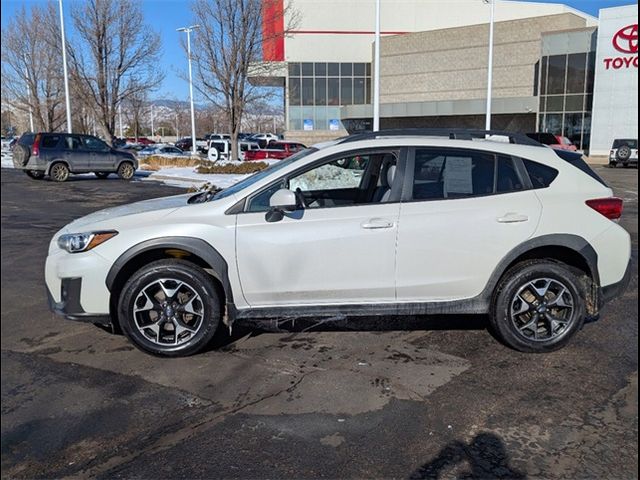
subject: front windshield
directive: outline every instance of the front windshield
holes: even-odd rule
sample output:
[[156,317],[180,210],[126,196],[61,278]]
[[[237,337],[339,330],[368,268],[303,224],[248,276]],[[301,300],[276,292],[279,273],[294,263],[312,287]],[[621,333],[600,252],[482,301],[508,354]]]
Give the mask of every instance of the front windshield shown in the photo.
[[254,174],[229,187],[222,190],[213,196],[212,200],[222,199],[238,192],[250,186],[277,171],[319,150],[312,147],[301,151],[292,156],[271,165],[265,169]]

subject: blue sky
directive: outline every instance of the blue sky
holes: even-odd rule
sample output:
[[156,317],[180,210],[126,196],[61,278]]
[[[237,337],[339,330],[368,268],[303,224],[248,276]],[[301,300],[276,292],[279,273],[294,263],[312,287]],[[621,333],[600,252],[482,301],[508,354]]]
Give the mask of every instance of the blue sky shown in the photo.
[[[162,58],[164,62],[163,69],[166,73],[166,77],[162,86],[153,96],[157,98],[167,98],[185,101],[188,97],[188,84],[179,76],[179,72],[186,72],[186,57],[180,46],[180,36],[186,34],[175,32],[177,28],[188,25],[192,23],[188,0],[139,0],[147,22],[161,34],[163,50]],[[599,9],[608,7],[632,4],[632,0],[537,0],[546,3],[562,3],[597,17]],[[1,23],[3,27],[7,24],[14,13],[24,4],[27,9],[34,4],[44,4],[48,0],[1,0]],[[80,0],[64,0],[66,26],[68,31],[72,35],[71,19],[69,13]]]

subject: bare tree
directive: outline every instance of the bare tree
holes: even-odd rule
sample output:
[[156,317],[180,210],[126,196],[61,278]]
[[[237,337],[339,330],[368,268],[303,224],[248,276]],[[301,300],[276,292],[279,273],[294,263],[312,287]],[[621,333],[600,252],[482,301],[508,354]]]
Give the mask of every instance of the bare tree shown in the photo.
[[59,53],[60,36],[56,10],[53,2],[43,6],[34,5],[27,11],[23,6],[2,30],[2,92],[3,102],[7,102],[20,112],[32,112],[35,130],[55,131],[65,123],[64,96],[62,78],[62,66]]
[[296,21],[294,12],[288,7],[283,12],[271,7],[276,0],[194,0],[192,7],[193,14],[201,28],[195,31],[191,57],[195,60],[195,85],[198,91],[215,105],[221,108],[226,115],[232,142],[232,158],[238,158],[237,139],[241,128],[243,114],[247,105],[265,93],[248,83],[250,68],[256,68],[261,59],[261,51],[264,38],[262,34],[262,21],[269,22],[277,20],[266,16],[280,15],[289,22],[288,29]]
[[111,142],[115,132],[117,107],[121,103],[142,93],[147,93],[158,87],[164,77],[158,66],[161,45],[159,35],[143,22],[143,17],[139,3],[133,0],[87,0],[83,4],[76,3],[72,15],[78,41],[74,45],[69,47],[70,73],[93,109],[98,126],[107,141]]
[[130,133],[136,138],[142,135],[142,129],[143,117],[147,104],[148,104],[145,90],[139,90],[128,97],[125,103],[126,108],[124,109],[126,113],[127,121],[129,125]]

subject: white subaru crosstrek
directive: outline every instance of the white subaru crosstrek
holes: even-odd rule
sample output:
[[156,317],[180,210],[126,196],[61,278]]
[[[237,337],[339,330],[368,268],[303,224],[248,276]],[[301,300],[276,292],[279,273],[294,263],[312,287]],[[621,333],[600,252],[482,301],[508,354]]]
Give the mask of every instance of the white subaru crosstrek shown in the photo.
[[630,278],[631,236],[616,222],[622,212],[622,202],[576,153],[556,151],[514,134],[487,136],[470,131],[385,131],[352,136],[305,150],[224,190],[174,196],[103,210],[74,221],[53,236],[46,264],[46,279],[51,310],[70,319],[118,326],[138,348],[156,355],[178,356],[196,353],[210,341],[221,323],[326,316],[354,319],[363,315],[489,314],[491,327],[507,345],[524,352],[547,352],[564,346],[588,318],[597,317],[602,304],[623,292]]

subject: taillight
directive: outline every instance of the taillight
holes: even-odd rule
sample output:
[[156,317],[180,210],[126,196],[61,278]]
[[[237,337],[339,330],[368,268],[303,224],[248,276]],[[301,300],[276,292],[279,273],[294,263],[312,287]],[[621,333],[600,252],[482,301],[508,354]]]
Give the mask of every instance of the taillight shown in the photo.
[[623,210],[623,199],[616,197],[604,198],[588,200],[587,199],[586,204],[593,209],[607,218],[611,220],[619,219],[621,217]]
[[39,145],[41,137],[40,133],[35,136],[34,142],[32,146],[32,150],[31,155],[34,156],[38,156],[39,154]]

